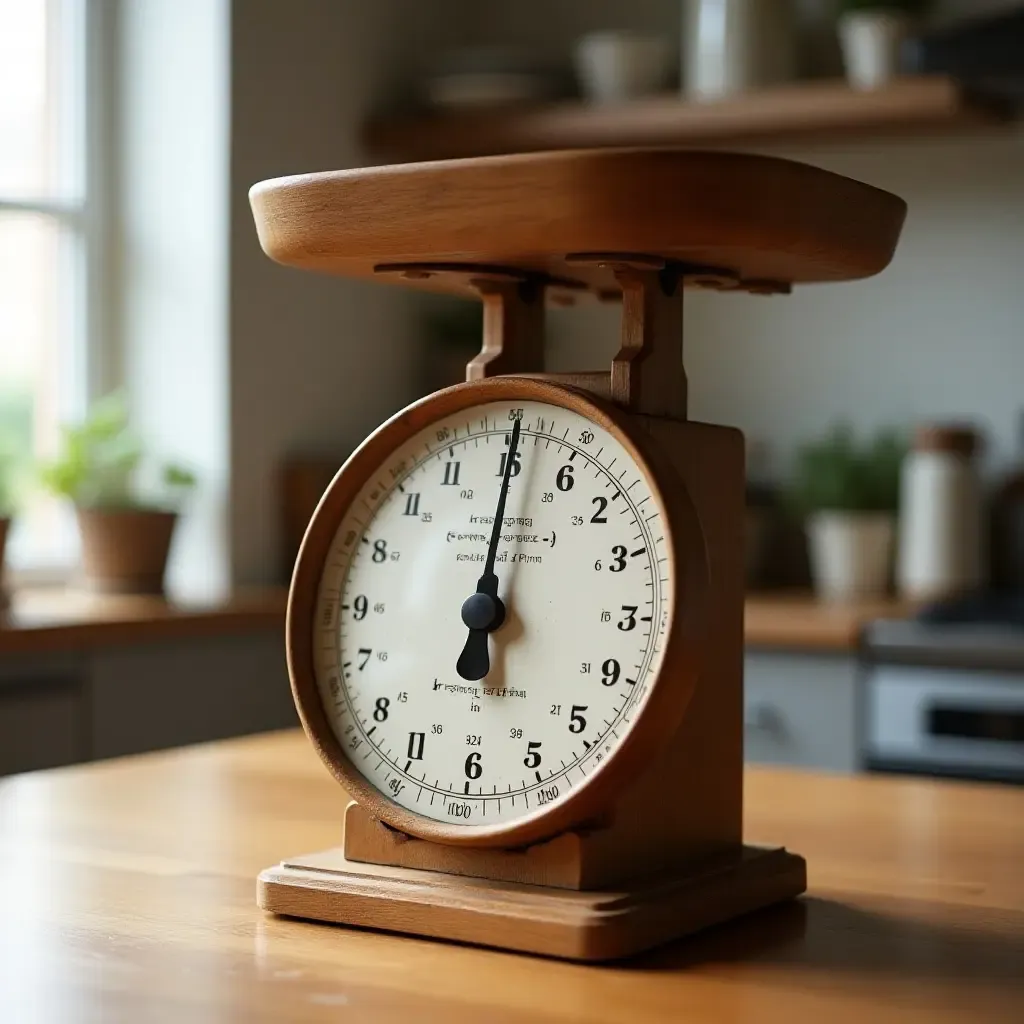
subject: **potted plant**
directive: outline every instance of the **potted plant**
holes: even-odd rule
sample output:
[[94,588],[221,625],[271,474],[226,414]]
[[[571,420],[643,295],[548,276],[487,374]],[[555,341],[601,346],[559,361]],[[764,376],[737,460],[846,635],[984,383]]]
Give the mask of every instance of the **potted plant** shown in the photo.
[[184,497],[196,484],[192,472],[172,463],[159,467],[159,496],[142,498],[137,480],[143,454],[141,444],[129,427],[127,407],[121,395],[110,395],[95,404],[82,425],[63,428],[63,450],[56,460],[42,467],[42,482],[54,493],[74,502],[81,539],[83,581],[89,589],[110,593],[162,594],[165,569],[179,507]]
[[825,599],[838,601],[875,597],[884,593],[888,587],[900,485],[900,468],[906,449],[904,442],[893,432],[881,432],[871,441],[860,445],[848,428],[839,426],[823,439],[800,448],[791,498],[806,516],[812,571],[816,592]]
[[927,9],[929,0],[841,0],[838,31],[848,82],[855,89],[868,90],[881,87],[898,74],[901,45],[916,21]]

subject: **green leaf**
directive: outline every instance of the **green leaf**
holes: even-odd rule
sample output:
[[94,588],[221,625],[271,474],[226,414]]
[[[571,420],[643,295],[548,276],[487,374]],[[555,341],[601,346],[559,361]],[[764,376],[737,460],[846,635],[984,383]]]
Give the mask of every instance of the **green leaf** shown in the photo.
[[[62,427],[62,450],[58,458],[39,467],[39,479],[52,492],[86,507],[128,508],[151,504],[141,502],[136,490],[136,475],[143,459],[143,448],[140,440],[130,427],[128,405],[124,393],[114,393],[96,401],[81,425]],[[163,471],[162,478],[165,488],[180,498],[183,492],[195,484],[195,477],[186,469],[174,467],[172,472]]]
[[861,446],[848,426],[838,425],[823,439],[802,446],[797,454],[794,478],[789,489],[790,503],[803,513],[825,510],[840,511],[894,511],[898,508],[901,465],[906,453],[906,444],[900,435],[892,431],[883,431]]
[[197,478],[193,472],[180,464],[167,463],[163,471],[163,481],[167,487],[178,490],[190,490],[196,486]]

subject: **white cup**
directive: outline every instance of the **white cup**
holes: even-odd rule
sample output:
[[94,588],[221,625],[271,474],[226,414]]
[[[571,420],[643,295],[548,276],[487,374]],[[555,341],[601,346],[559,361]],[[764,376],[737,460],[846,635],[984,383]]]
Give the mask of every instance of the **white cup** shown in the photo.
[[593,103],[616,103],[659,92],[665,88],[671,66],[672,53],[670,44],[665,38],[620,31],[590,33],[578,41],[575,51],[576,70],[583,96]]
[[902,14],[882,10],[878,11],[858,11],[847,13],[840,19],[838,28],[848,82],[854,89],[869,90],[882,87],[898,74],[901,46],[910,29],[910,19]]

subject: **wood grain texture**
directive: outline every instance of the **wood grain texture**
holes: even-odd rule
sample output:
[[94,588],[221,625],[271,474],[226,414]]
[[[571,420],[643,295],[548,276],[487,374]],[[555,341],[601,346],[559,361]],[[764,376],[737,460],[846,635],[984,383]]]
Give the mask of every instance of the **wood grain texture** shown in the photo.
[[284,587],[242,589],[207,601],[182,601],[142,595],[102,595],[68,589],[20,589],[14,592],[11,608],[0,616],[0,655],[92,649],[96,647],[229,634],[235,632],[283,629],[287,595]]
[[670,270],[650,270],[611,263],[613,271],[622,291],[621,344],[612,361],[610,388],[613,401],[631,413],[686,419],[687,411],[687,380],[681,357],[683,330],[683,291],[681,278]]
[[526,373],[537,373],[543,370],[544,356],[544,289],[521,283],[478,280],[473,285],[483,302],[483,335],[481,352],[467,364],[466,381],[474,381],[503,374]]
[[731,923],[617,966],[597,968],[268,916],[255,907],[254,877],[288,853],[337,845],[345,799],[299,730],[0,781],[0,1020],[166,1021],[318,1023],[353,1018],[451,1024],[590,1021],[599,1024],[690,1021],[753,1024],[823,1021],[835,1024],[973,1024],[1024,1019],[1024,878],[1024,792],[1020,788],[883,777],[845,777],[766,769],[747,770],[744,831],[748,842],[799,849],[808,859],[809,897]]
[[842,80],[817,80],[764,89],[717,101],[694,103],[669,94],[602,106],[571,102],[462,113],[441,113],[376,120],[367,125],[364,138],[370,151],[391,161],[426,160],[572,148],[610,146],[699,146],[793,140],[825,141],[892,134],[941,133],[1004,121],[1001,105],[970,97],[959,83],[942,75],[900,78],[878,90],[854,91]]
[[823,602],[806,592],[748,593],[745,602],[744,640],[748,647],[832,652],[853,654],[860,647],[863,631],[872,620],[883,618],[906,618],[914,614],[916,609],[913,603],[897,599],[884,599],[846,603]]
[[806,867],[802,859],[780,849],[745,848],[703,863],[691,863],[620,889],[578,891],[354,862],[337,849],[297,858],[261,873],[257,897],[261,908],[296,917],[426,936],[574,960],[597,961],[620,959],[801,894],[806,888]]
[[572,372],[521,374],[515,375],[529,379],[541,379],[553,383],[586,391],[598,398],[607,401],[611,401],[611,383],[609,371],[583,371]]
[[[733,428],[638,415],[634,420],[672,464],[696,509],[708,568],[708,585],[702,613],[701,673],[682,722],[664,758],[650,759],[640,780],[616,806],[616,818],[630,838],[629,861],[655,872],[680,859],[738,848],[745,839],[742,830],[743,784],[743,605],[744,441],[741,432]],[[665,780],[671,780],[672,807],[666,807]]]
[[[543,276],[578,280],[597,291],[618,291],[613,270],[606,265],[566,263],[566,255],[590,252],[640,253],[731,272],[741,280],[795,283],[857,279],[880,272],[890,261],[906,214],[904,201],[884,191],[805,164],[763,156],[676,150],[596,150],[509,156],[304,174],[261,182],[249,191],[260,242],[268,255],[281,263],[353,277],[374,278],[379,264],[442,262],[489,265]],[[465,293],[464,276],[441,274],[410,279],[393,273],[382,278],[417,287]]]
[[532,846],[513,849],[476,849],[454,848],[414,838],[385,825],[354,801],[346,808],[344,818],[344,842],[340,854],[350,862],[413,868],[466,877],[475,877],[576,890],[595,886],[586,874],[583,846],[586,839],[580,831],[564,832],[553,839]]

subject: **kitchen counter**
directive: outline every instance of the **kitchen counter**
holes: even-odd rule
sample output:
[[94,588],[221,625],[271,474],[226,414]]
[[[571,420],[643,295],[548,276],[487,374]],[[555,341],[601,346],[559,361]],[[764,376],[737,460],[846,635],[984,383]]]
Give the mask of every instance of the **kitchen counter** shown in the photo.
[[107,595],[62,588],[23,589],[14,592],[10,609],[0,613],[0,654],[83,650],[95,647],[270,629],[283,630],[287,591],[280,587],[249,588],[202,601],[178,601],[157,596]]
[[808,897],[726,925],[623,965],[584,966],[264,916],[254,904],[257,871],[290,854],[336,844],[345,797],[299,732],[287,732],[0,781],[0,1020],[69,1019],[96,1021],[333,1021],[344,1019],[435,1022],[568,1021],[887,1022],[1021,1021],[1024,1017],[1024,790],[882,777],[843,778],[771,769],[747,770],[746,840],[786,846],[808,858]]
[[745,610],[745,640],[747,647],[799,650],[840,653],[853,653],[859,648],[866,628],[876,619],[903,620],[913,613],[914,607],[910,603],[889,598],[840,604],[832,604],[818,600],[812,594],[803,592],[764,592],[747,595]]

